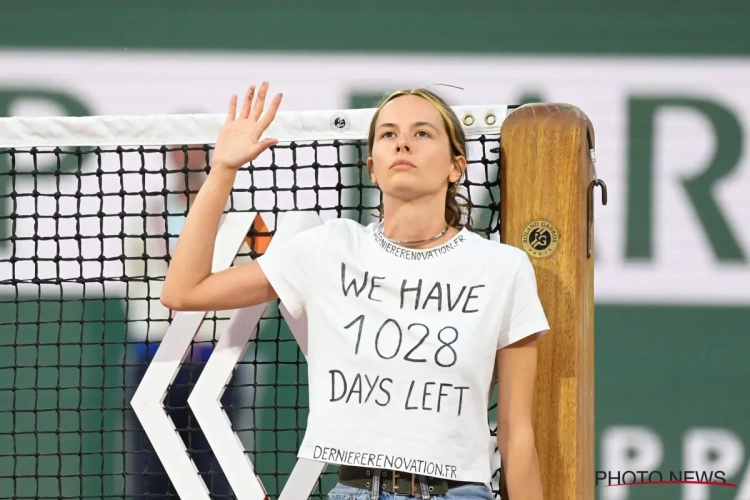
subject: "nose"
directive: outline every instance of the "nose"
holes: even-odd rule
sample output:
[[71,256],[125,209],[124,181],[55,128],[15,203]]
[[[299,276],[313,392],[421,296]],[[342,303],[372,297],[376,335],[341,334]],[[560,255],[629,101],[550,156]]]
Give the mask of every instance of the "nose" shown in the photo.
[[402,135],[398,140],[396,144],[396,152],[410,152],[410,146],[406,137]]

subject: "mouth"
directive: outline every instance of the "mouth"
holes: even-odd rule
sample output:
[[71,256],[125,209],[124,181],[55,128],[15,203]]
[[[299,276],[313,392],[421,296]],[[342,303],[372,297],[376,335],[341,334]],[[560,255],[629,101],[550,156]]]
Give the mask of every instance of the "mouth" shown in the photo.
[[393,170],[407,170],[412,169],[417,167],[412,163],[407,160],[399,159],[401,160],[397,160],[389,167]]

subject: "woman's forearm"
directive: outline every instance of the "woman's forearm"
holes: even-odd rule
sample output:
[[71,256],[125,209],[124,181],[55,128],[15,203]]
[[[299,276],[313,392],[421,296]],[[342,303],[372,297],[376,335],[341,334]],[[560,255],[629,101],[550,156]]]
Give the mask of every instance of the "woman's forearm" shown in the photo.
[[161,299],[187,293],[211,274],[214,249],[218,229],[226,202],[231,192],[236,175],[236,171],[215,166],[203,184],[190,210],[180,234],[172,260],[169,266]]
[[543,500],[543,492],[537,452],[535,446],[534,440],[533,436],[519,436],[501,442],[499,437],[498,444],[503,462],[502,466],[505,470],[505,479],[510,500],[520,499],[525,500]]

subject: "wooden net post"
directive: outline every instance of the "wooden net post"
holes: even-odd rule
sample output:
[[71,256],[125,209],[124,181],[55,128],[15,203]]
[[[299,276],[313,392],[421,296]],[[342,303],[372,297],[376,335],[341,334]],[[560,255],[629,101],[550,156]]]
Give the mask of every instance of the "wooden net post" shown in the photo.
[[[536,271],[539,293],[551,327],[550,332],[540,341],[538,373],[536,388],[534,426],[545,500],[594,500],[594,360],[593,229],[589,189],[595,177],[589,151],[593,148],[593,128],[588,118],[574,106],[562,104],[531,104],[519,107],[506,118],[501,131],[501,238],[503,242],[526,250]],[[504,494],[503,500],[517,500]]]

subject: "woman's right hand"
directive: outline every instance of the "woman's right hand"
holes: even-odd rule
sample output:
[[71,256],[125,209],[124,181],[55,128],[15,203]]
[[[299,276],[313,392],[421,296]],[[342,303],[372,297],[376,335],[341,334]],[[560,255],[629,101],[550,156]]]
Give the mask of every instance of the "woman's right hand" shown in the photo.
[[182,230],[171,262],[169,266],[160,298],[163,305],[174,310],[213,311],[242,308],[272,300],[276,295],[256,260],[244,265],[234,266],[216,273],[212,272],[214,249],[222,214],[233,187],[234,174],[243,165],[257,158],[262,152],[278,142],[275,138],[259,140],[274,118],[281,101],[281,94],[275,96],[267,111],[263,114],[264,103],[268,87],[268,83],[263,83],[257,93],[257,98],[254,103],[255,87],[249,87],[239,115],[237,115],[237,96],[231,97],[228,115],[218,135],[212,161],[212,171],[201,187],[191,207]]
[[261,141],[260,138],[273,120],[282,100],[282,94],[276,94],[265,114],[263,112],[268,86],[268,82],[263,82],[257,93],[257,98],[253,104],[256,88],[252,85],[247,91],[240,114],[237,117],[237,95],[232,96],[226,121],[219,132],[212,160],[212,167],[234,171],[238,170],[241,166],[256,159],[262,152],[278,142],[278,139],[268,138]]

